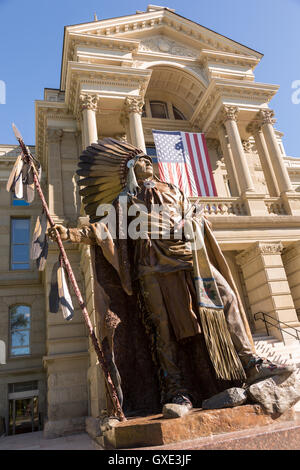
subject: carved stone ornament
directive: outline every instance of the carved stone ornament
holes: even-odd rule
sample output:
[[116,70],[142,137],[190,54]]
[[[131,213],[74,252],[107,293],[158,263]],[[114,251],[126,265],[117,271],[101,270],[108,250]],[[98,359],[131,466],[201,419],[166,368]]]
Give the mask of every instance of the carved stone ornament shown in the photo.
[[275,114],[273,110],[267,109],[263,109],[265,110],[260,110],[259,114],[259,118],[261,119],[262,124],[275,124],[276,120],[274,117]]
[[249,140],[243,140],[242,142],[243,148],[245,153],[250,153],[252,150],[253,145],[252,144]]
[[221,122],[232,121],[237,121],[239,110],[237,106],[227,106],[225,105],[222,110],[221,115]]
[[125,111],[125,112],[130,113],[137,113],[141,115],[143,110],[144,102],[141,98],[138,98],[126,97],[124,105]]
[[195,51],[165,37],[161,36],[156,36],[149,39],[147,39],[140,42],[139,49],[142,53],[143,51],[148,52],[159,52],[179,56],[194,57],[198,57],[197,51]]
[[79,96],[80,110],[82,111],[86,109],[92,110],[95,111],[97,110],[98,102],[98,96],[96,95],[87,94],[83,94]]
[[283,246],[281,242],[271,243],[257,242],[247,250],[241,253],[236,257],[236,261],[238,265],[243,266],[247,264],[251,260],[258,256],[265,255],[281,254],[283,250]]

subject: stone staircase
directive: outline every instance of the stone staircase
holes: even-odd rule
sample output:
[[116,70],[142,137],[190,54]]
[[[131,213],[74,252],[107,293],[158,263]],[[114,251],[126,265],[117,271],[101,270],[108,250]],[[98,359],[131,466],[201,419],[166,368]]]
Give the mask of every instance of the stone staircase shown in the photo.
[[[263,333],[260,334],[258,333],[253,335],[253,338],[257,354],[279,364],[294,364],[296,367],[296,374],[299,381],[300,379],[300,342],[296,340],[286,344],[273,336],[268,336]],[[297,413],[300,413],[300,401],[293,407]]]

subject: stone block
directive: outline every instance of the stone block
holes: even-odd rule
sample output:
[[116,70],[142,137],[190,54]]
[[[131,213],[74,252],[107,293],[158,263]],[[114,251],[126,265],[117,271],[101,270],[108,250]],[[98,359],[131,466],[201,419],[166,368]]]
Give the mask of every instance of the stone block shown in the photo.
[[263,261],[266,268],[271,268],[273,269],[275,267],[282,267],[282,259],[280,254],[273,254],[269,255],[264,254],[263,257]]
[[54,421],[56,420],[48,420],[45,424],[43,433],[45,438],[51,439],[57,438],[61,436],[80,433],[85,430],[85,421],[86,417],[84,416],[82,417],[70,418]]
[[202,408],[206,410],[211,409],[215,409],[230,408],[242,405],[246,403],[247,399],[247,394],[245,390],[241,388],[233,387],[222,392],[208,399],[203,401]]
[[300,382],[297,378],[295,372],[289,377],[287,379],[285,375],[280,376],[278,375],[251,385],[247,390],[248,395],[251,400],[261,405],[266,412],[272,415],[282,414],[296,404],[300,398]]
[[103,436],[96,438],[96,442],[108,448],[127,449],[141,447],[164,445],[184,441],[246,429],[270,425],[279,421],[291,420],[291,415],[290,410],[279,418],[275,420],[258,405],[245,405],[237,407],[217,410],[200,410],[194,409],[188,414],[181,418],[175,419],[164,419],[161,414],[141,418],[133,418],[123,422],[119,422],[117,426],[107,431],[103,432]]

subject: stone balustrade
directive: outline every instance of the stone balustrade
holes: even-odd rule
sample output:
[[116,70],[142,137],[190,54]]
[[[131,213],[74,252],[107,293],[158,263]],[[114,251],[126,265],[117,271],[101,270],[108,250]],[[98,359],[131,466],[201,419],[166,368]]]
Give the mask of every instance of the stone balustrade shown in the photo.
[[270,198],[267,200],[265,200],[265,204],[269,215],[287,215],[284,205],[281,199],[279,198]]
[[214,216],[244,216],[248,215],[247,212],[246,207],[243,201],[239,197],[233,198],[222,198],[214,197],[210,198],[204,197],[206,198],[190,198],[191,202],[196,202],[198,199],[198,203],[204,205],[204,214]]
[[[212,197],[210,198],[206,197],[201,198],[190,198],[190,202],[194,202],[198,201],[198,204],[204,204],[204,214],[210,216],[243,216],[256,215],[254,214],[250,214],[246,204],[246,200],[239,197],[230,197],[226,198],[222,197]],[[265,204],[266,210],[266,216],[284,216],[288,215],[284,203],[280,197],[266,198],[262,194],[261,201]]]

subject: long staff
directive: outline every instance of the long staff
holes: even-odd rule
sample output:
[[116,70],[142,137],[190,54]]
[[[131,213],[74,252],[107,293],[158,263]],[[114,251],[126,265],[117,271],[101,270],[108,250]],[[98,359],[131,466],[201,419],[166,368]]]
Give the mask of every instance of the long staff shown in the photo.
[[[88,329],[90,337],[98,358],[101,367],[107,382],[109,393],[118,418],[122,421],[125,421],[126,419],[119,401],[116,390],[111,377],[105,358],[101,349],[90,319],[86,306],[77,283],[62,242],[59,232],[55,229],[56,239],[61,255],[75,294],[77,298],[83,314],[84,319]],[[33,161],[33,158],[20,133],[14,124],[12,124],[14,132],[22,150],[24,157],[33,169],[33,175],[34,183],[42,203],[43,208],[46,214],[48,220],[51,227],[54,228],[55,224],[50,214],[49,209],[39,182],[39,177]]]

